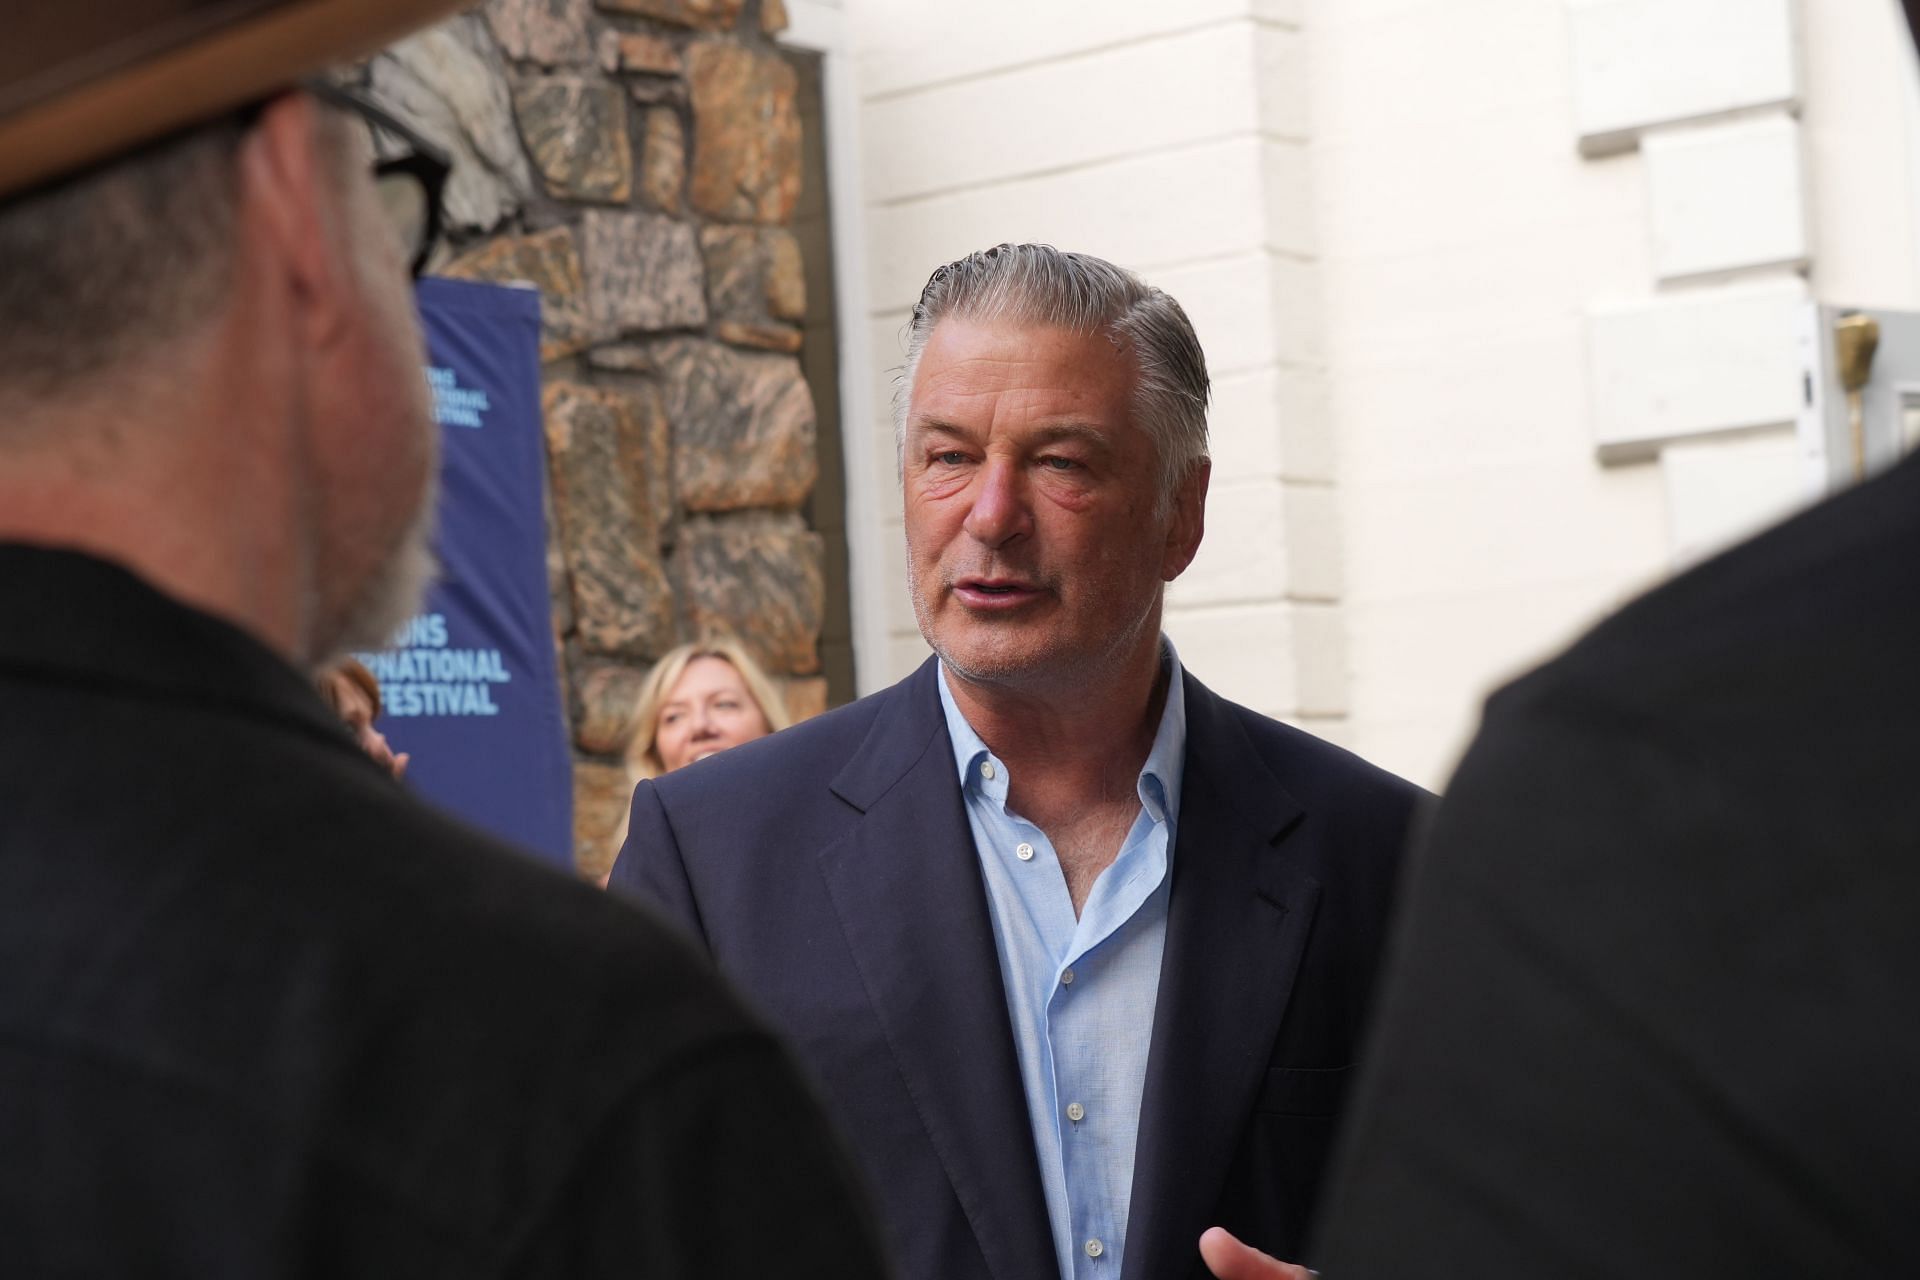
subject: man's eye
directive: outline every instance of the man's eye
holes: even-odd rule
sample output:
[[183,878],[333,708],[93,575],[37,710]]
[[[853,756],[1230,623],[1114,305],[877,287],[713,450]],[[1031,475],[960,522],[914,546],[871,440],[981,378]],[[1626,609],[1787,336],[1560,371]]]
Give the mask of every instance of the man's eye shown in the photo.
[[933,459],[936,464],[948,466],[964,465],[967,456],[961,451],[950,450],[935,454]]
[[1063,472],[1077,469],[1080,465],[1077,460],[1055,455],[1042,457],[1041,462],[1045,468]]

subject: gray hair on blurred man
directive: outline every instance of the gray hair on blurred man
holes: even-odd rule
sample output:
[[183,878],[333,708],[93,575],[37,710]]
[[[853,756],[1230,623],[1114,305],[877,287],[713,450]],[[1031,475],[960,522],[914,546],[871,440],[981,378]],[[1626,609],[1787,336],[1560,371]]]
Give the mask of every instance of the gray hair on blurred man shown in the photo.
[[312,75],[448,10],[446,0],[119,0],[88,6],[29,0],[11,8],[0,74],[0,618],[0,1106],[0,1237],[18,1274],[757,1276],[775,1255],[784,1274],[877,1276],[880,1265],[836,1145],[781,1049],[663,927],[420,806],[357,749],[302,673],[350,645],[377,643],[416,606],[437,455],[409,283],[431,248],[444,159],[376,105]]

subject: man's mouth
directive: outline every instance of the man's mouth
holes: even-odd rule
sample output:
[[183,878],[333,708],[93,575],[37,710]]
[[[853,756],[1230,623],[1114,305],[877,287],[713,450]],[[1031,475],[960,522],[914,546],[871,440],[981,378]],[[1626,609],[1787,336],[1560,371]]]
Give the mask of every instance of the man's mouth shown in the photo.
[[1015,579],[970,577],[960,579],[955,583],[954,594],[963,604],[976,609],[1006,609],[1022,605],[1041,595],[1040,589],[1031,583]]

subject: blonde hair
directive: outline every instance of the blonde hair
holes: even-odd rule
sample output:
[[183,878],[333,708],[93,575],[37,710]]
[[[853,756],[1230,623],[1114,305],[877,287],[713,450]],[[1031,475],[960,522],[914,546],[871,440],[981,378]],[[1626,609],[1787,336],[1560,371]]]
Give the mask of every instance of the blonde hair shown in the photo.
[[644,681],[638,698],[625,758],[629,772],[635,779],[656,777],[667,771],[657,752],[657,737],[661,712],[667,697],[689,665],[699,658],[719,658],[733,666],[768,724],[770,732],[776,732],[792,724],[784,702],[765,673],[738,641],[728,636],[717,636],[677,647],[661,657]]

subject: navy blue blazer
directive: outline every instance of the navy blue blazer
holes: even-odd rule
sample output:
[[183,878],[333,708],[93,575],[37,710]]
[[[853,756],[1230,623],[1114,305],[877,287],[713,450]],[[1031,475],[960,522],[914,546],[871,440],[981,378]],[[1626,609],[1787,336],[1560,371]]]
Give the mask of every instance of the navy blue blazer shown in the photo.
[[[1036,1280],[1057,1270],[983,884],[930,660],[904,682],[839,710],[639,786],[612,885],[642,895],[690,930],[724,972],[797,1047],[863,1168],[901,1276],[914,1280]],[[1203,1275],[1195,1241],[1215,1223],[1280,1257],[1299,1258],[1372,991],[1397,863],[1420,790],[1325,742],[1220,699],[1187,675],[1188,743],[1167,932],[1142,1108],[1123,1280]]]

